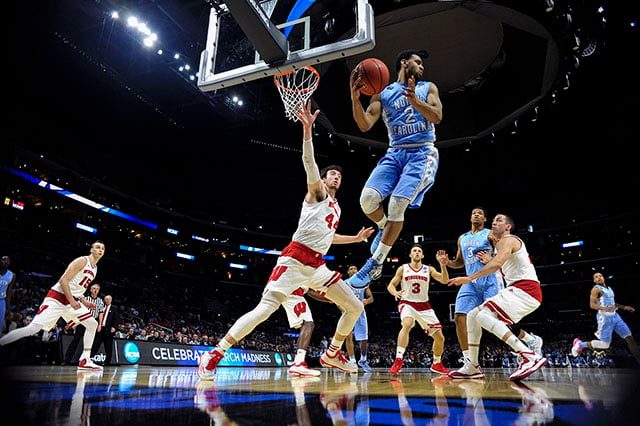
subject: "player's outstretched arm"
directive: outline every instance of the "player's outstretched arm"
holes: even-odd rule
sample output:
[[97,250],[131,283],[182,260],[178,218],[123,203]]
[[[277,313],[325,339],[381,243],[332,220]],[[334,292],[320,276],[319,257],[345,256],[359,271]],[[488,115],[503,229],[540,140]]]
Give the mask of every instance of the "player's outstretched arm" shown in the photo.
[[352,111],[353,117],[359,129],[363,132],[370,130],[379,118],[381,114],[381,98],[379,94],[372,96],[370,100],[369,105],[365,111],[360,101],[360,89],[363,85],[361,80],[358,76],[355,70],[350,74],[350,89],[352,104]]
[[335,234],[333,239],[332,244],[345,244],[362,242],[363,241],[373,234],[375,228],[371,227],[366,228],[362,227],[358,234],[354,235],[349,235]]
[[312,126],[320,111],[311,112],[311,101],[309,100],[304,104],[301,103],[294,113],[303,125],[303,133],[302,156],[303,163],[307,177],[308,195],[307,202],[320,201],[326,199],[326,194],[323,182],[321,180],[319,169],[315,161],[314,154],[314,149],[312,137]]

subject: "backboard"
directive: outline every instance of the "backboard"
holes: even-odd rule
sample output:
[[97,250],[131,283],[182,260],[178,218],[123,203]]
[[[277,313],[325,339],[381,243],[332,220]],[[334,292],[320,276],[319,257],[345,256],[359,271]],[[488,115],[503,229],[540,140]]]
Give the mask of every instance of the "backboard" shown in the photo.
[[211,91],[236,85],[310,65],[314,65],[367,52],[375,47],[375,31],[374,14],[368,0],[227,0],[226,3],[216,2],[211,9],[205,50],[201,52],[198,80],[198,87],[203,91]]

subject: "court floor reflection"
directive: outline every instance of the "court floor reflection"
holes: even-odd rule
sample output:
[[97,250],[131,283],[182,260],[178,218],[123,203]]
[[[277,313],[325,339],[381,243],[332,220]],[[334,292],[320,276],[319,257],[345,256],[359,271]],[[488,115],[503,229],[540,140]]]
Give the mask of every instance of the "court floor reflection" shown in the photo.
[[630,420],[625,415],[630,390],[637,382],[637,371],[616,369],[544,369],[523,382],[513,383],[508,380],[509,371],[501,369],[489,370],[486,378],[481,380],[454,380],[420,369],[406,369],[398,376],[391,376],[383,369],[364,374],[349,374],[323,369],[323,374],[316,378],[289,378],[285,368],[219,368],[214,381],[199,381],[194,367],[108,366],[102,373],[78,373],[74,367],[50,366],[4,367],[2,379],[5,409],[19,414],[19,424],[65,425],[164,424],[178,425],[187,424],[336,425],[485,424],[610,424],[613,420],[618,426]]

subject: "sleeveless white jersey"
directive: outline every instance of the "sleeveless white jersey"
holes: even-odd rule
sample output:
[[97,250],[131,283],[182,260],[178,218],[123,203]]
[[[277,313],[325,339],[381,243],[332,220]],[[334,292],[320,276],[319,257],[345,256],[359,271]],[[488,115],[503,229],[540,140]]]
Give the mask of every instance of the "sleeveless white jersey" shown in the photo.
[[409,264],[403,264],[403,271],[401,285],[401,289],[405,290],[401,298],[401,300],[412,302],[426,302],[429,300],[428,295],[430,280],[429,265],[424,265],[416,270]]
[[298,242],[315,251],[325,255],[331,246],[338,224],[341,211],[337,201],[327,194],[327,198],[320,202],[311,204],[303,200],[303,204],[297,229],[292,237],[292,241]]
[[509,286],[516,282],[524,280],[529,280],[539,282],[534,266],[531,261],[524,242],[517,236],[509,234],[502,238],[510,237],[518,239],[520,241],[521,247],[507,258],[501,269],[506,285]]
[[[97,265],[92,265],[90,261],[90,257],[86,256],[86,263],[82,270],[69,280],[69,285],[72,295],[76,298],[83,297],[87,289],[91,284],[97,273]],[[51,289],[63,294],[64,293],[60,284],[58,281]]]

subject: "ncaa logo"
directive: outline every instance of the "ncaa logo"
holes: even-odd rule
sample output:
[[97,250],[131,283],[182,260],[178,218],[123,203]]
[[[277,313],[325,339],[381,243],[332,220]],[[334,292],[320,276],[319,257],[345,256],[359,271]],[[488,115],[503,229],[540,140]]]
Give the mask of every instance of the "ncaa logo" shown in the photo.
[[140,358],[140,354],[139,349],[135,343],[131,342],[127,342],[124,346],[123,350],[125,359],[129,362],[132,363],[136,363],[138,362]]
[[278,366],[280,366],[284,363],[283,362],[281,355],[278,353],[276,353],[274,354],[275,360]]

